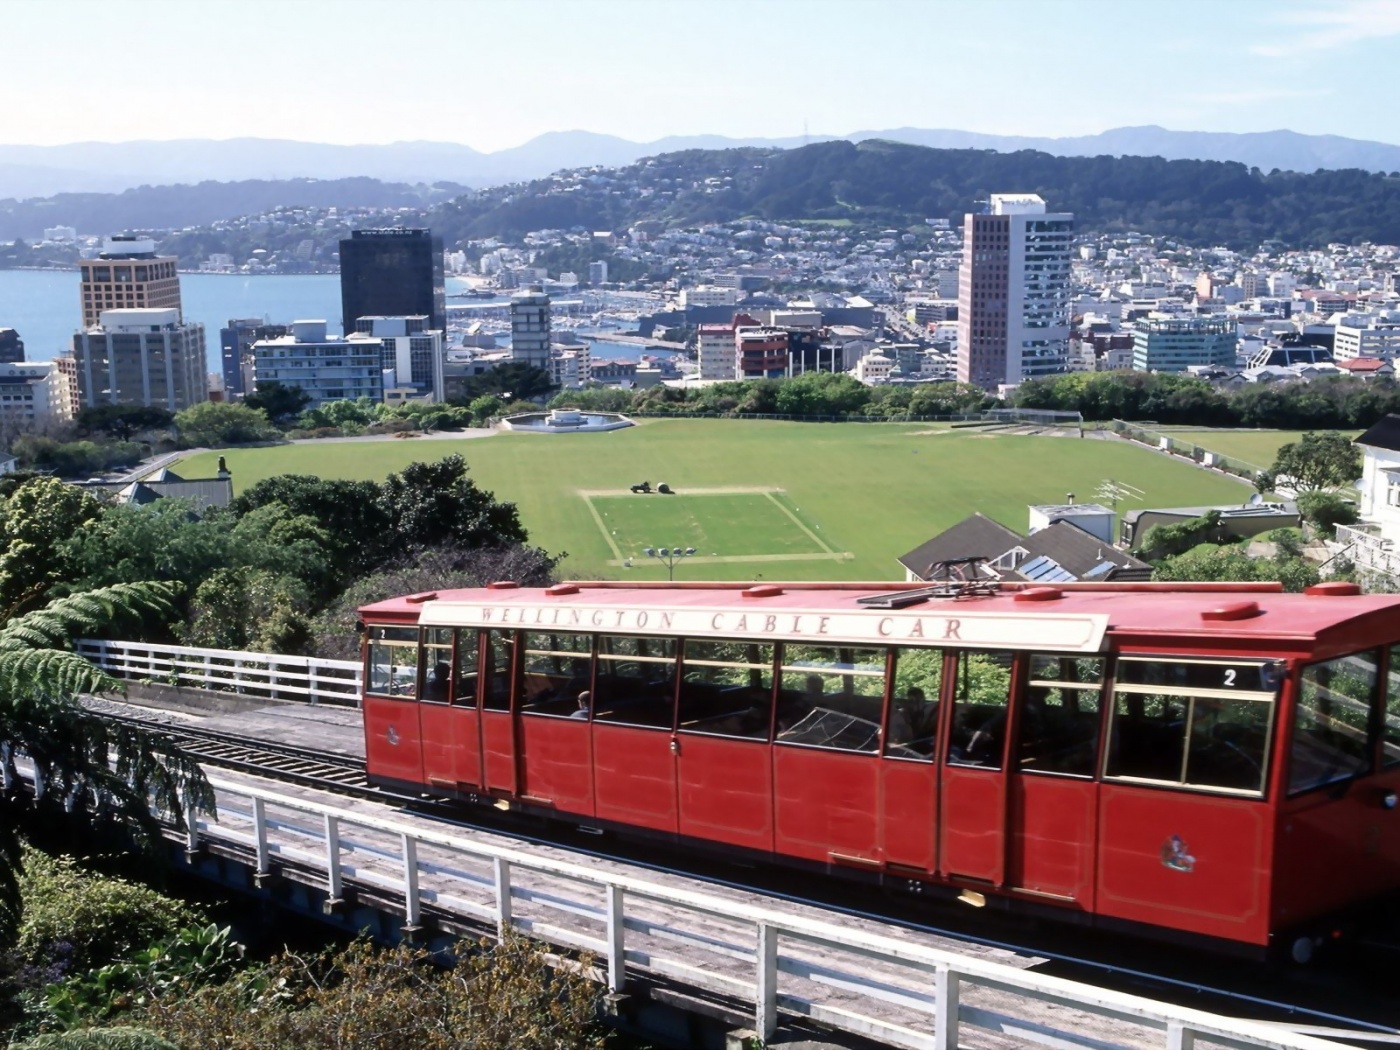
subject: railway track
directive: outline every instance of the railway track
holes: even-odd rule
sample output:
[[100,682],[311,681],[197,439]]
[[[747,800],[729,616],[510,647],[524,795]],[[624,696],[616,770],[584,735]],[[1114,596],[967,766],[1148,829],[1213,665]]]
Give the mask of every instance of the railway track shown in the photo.
[[[1324,968],[1287,971],[1240,964],[1203,962],[1201,956],[1141,943],[1125,947],[1115,940],[1096,937],[1113,957],[1091,957],[1081,953],[1086,932],[1060,927],[1029,942],[988,935],[985,928],[999,917],[978,915],[978,930],[957,922],[922,921],[910,915],[939,907],[910,896],[882,896],[877,906],[859,886],[834,882],[829,893],[811,893],[811,880],[801,880],[806,892],[794,892],[792,873],[746,869],[742,880],[733,877],[734,865],[690,854],[682,867],[656,862],[654,850],[609,837],[609,849],[599,849],[597,828],[555,824],[548,835],[538,834],[538,819],[481,807],[466,818],[462,805],[386,791],[368,783],[363,759],[266,741],[182,723],[172,723],[107,709],[94,711],[103,717],[161,734],[208,765],[405,808],[463,828],[503,834],[532,845],[562,847],[593,858],[623,863],[659,874],[680,875],[717,887],[752,892],[854,918],[897,924],[912,930],[1043,958],[1049,971],[1072,979],[1090,980],[1126,991],[1209,1010],[1260,1019],[1361,1046],[1400,1044],[1400,1016],[1385,980],[1377,980],[1377,1001],[1355,1007],[1333,1005],[1333,999],[1355,995],[1354,972],[1331,972]],[[1169,964],[1154,971],[1130,960],[1134,946]],[[1280,983],[1300,999],[1289,1001],[1277,997]],[[1062,946],[1066,939],[1077,943],[1080,953]],[[851,904],[850,897],[861,894],[864,907]],[[1369,1016],[1343,1013],[1350,1008]]]

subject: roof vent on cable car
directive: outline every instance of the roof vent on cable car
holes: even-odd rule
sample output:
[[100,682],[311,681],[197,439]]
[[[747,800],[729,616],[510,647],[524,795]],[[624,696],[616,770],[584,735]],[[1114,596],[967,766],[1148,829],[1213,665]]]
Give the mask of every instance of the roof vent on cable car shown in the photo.
[[740,593],[743,598],[763,598],[774,597],[783,595],[784,591],[782,587],[775,585],[769,585],[768,584],[751,586]]
[[1042,602],[1062,599],[1065,593],[1058,587],[1041,587],[1032,587],[1017,591],[1013,596],[1013,602]]
[[1359,584],[1343,581],[1330,581],[1311,585],[1305,588],[1303,594],[1311,596],[1356,596],[1362,593]]
[[545,590],[545,594],[549,596],[564,596],[577,594],[581,591],[577,584],[568,582],[564,582],[550,586]]
[[1261,615],[1262,611],[1256,601],[1239,601],[1204,610],[1200,613],[1201,619],[1208,621],[1237,621],[1251,618]]
[[487,584],[487,589],[496,590],[507,590],[519,588],[519,583],[515,581],[505,580],[500,581],[494,581]]
[[430,592],[422,592],[407,596],[404,600],[408,603],[413,604],[419,604],[434,600],[438,598],[438,594],[435,590]]

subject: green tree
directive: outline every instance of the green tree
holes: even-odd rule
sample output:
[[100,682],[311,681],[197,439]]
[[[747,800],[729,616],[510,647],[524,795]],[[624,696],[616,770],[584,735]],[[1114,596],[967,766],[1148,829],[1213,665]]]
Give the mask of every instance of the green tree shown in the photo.
[[468,377],[464,384],[463,395],[455,400],[457,404],[467,404],[483,395],[492,394],[515,403],[521,403],[547,396],[554,388],[549,372],[523,362],[507,362],[476,376]]
[[506,414],[507,403],[495,394],[482,394],[472,400],[467,407],[470,411],[473,423],[478,426],[483,426],[492,418]]
[[190,622],[181,633],[182,641],[196,646],[262,652],[298,654],[306,651],[312,636],[308,616],[310,606],[305,587],[294,577],[247,566],[219,568],[199,585],[192,600]]
[[1153,581],[1196,581],[1281,582],[1286,590],[1296,592],[1320,580],[1315,564],[1281,550],[1276,558],[1250,557],[1242,545],[1216,545],[1206,543],[1160,562],[1154,569]]
[[776,408],[779,413],[797,415],[838,415],[862,413],[870,398],[870,388],[845,373],[811,372],[781,382],[776,394]]
[[281,475],[255,483],[236,498],[229,509],[238,519],[259,508],[277,504],[294,514],[309,516],[325,534],[328,552],[337,570],[336,576],[342,585],[379,565],[390,540],[391,520],[380,502],[381,486],[369,481],[326,480],[306,475]]
[[146,431],[168,428],[175,417],[167,410],[154,406],[103,404],[82,409],[75,420],[80,432],[107,434],[124,441],[129,440],[137,434]]
[[121,692],[122,683],[71,650],[74,636],[105,636],[148,617],[169,617],[173,585],[135,582],[64,597],[0,626],[0,759],[6,779],[19,779],[15,761],[25,755],[32,766],[33,802],[14,794],[0,795],[0,942],[6,925],[12,930],[18,910],[21,833],[25,826],[65,822],[76,812],[105,826],[125,828],[140,841],[155,842],[160,835],[159,816],[183,828],[189,808],[213,809],[213,796],[200,766],[163,736],[135,727],[110,723],[87,711],[77,699],[82,694]]
[[269,421],[278,426],[288,426],[294,423],[312,400],[311,396],[299,387],[283,385],[278,381],[259,383],[256,392],[247,396],[244,402],[248,407],[261,410]]
[[216,515],[196,517],[188,500],[162,499],[148,505],[125,504],[107,506],[58,545],[62,555],[72,567],[70,577],[78,590],[143,580],[161,580],[183,582],[199,580],[236,557],[233,538],[234,520]]
[[525,543],[527,537],[514,504],[498,502],[490,491],[480,489],[468,475],[468,465],[460,455],[452,455],[431,463],[414,463],[387,478],[382,487],[380,505],[393,530],[395,546],[400,550],[447,544],[465,548]]
[[281,435],[262,410],[247,403],[219,402],[202,402],[184,409],[175,416],[175,424],[184,443],[189,446],[217,447],[275,440]]
[[1181,554],[1203,543],[1220,542],[1224,537],[1220,526],[1221,514],[1216,510],[1210,510],[1195,518],[1174,524],[1158,525],[1148,529],[1136,554],[1147,561],[1155,561]]
[[180,1050],[175,1044],[146,1029],[123,1026],[106,1028],[86,1028],[69,1031],[45,1034],[23,1042],[13,1044],[11,1050]]
[[75,568],[65,549],[66,541],[99,515],[101,505],[87,492],[53,478],[38,478],[15,490],[0,510],[0,624],[17,613],[38,603],[54,584],[73,578]]
[[1300,494],[1297,502],[1302,517],[1322,535],[1330,538],[1335,535],[1337,525],[1353,525],[1358,519],[1358,511],[1355,503],[1336,493],[1323,491],[1310,491]]
[[1322,433],[1306,432],[1299,441],[1282,445],[1270,470],[1276,480],[1285,480],[1298,493],[1347,487],[1362,476],[1363,459],[1360,447],[1343,434],[1334,431]]

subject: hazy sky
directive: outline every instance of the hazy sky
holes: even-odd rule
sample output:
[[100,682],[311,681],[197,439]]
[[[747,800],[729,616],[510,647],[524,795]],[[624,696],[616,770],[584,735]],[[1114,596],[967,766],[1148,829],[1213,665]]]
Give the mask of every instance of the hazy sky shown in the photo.
[[1292,130],[1400,142],[1394,115],[1400,50],[1400,0],[634,0],[0,0],[5,67],[0,88],[0,144],[253,136],[342,143],[437,139],[494,151],[550,130],[586,129],[646,141],[673,134],[788,136],[910,126],[1038,135],[1076,135],[1134,123],[1217,131]]

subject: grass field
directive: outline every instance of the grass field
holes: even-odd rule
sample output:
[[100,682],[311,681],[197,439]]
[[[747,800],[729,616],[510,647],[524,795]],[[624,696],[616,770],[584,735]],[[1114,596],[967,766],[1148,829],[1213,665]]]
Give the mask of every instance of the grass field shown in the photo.
[[[906,425],[813,424],[722,420],[652,420],[613,433],[558,435],[507,434],[470,440],[401,440],[355,443],[315,443],[223,451],[239,490],[265,477],[286,473],[377,480],[413,461],[461,453],[478,484],[517,504],[533,543],[569,556],[562,569],[570,575],[665,579],[666,567],[639,555],[642,547],[695,546],[698,556],[677,566],[678,579],[892,579],[903,574],[894,559],[976,510],[1019,530],[1027,528],[1027,504],[1062,502],[1069,491],[1085,502],[1106,478],[1128,482],[1146,491],[1145,503],[1124,506],[1171,506],[1242,502],[1252,491],[1244,484],[1124,442],[1024,436]],[[213,476],[219,453],[199,453],[174,468],[186,477]],[[671,485],[677,496],[631,495],[626,487],[641,480]],[[616,564],[632,556],[632,568]]]
[[[1262,469],[1268,469],[1275,460],[1278,449],[1285,444],[1298,440],[1304,431],[1223,429],[1184,427],[1162,427],[1157,429],[1159,433],[1196,444],[1202,448],[1250,463]],[[1346,432],[1348,437],[1356,437],[1360,432]]]

